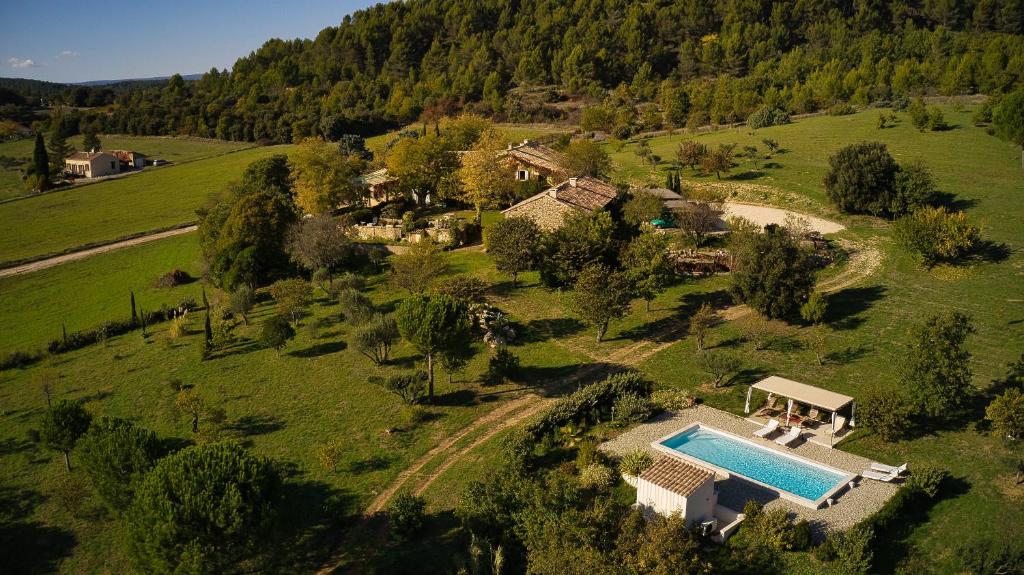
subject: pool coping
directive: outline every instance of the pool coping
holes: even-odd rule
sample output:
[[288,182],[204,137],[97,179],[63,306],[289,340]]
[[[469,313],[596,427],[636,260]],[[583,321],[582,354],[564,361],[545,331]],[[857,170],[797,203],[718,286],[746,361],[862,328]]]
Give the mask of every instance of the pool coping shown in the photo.
[[[650,444],[653,449],[664,454],[684,460],[699,466],[710,468],[716,472],[730,478],[735,478],[747,481],[776,493],[782,498],[812,509],[820,509],[829,499],[833,499],[843,490],[847,488],[859,475],[816,462],[810,459],[769,447],[747,439],[736,434],[697,421],[657,439]],[[715,465],[696,457],[678,451],[661,443],[691,430],[701,427],[735,439],[757,448],[771,452],[842,476],[843,480],[816,500],[811,500],[736,472]]]

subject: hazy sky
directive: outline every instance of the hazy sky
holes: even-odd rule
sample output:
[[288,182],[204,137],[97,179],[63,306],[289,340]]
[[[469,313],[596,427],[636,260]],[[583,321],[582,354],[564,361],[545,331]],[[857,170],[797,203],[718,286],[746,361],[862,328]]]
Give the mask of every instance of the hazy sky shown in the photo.
[[270,38],[313,38],[322,28],[338,25],[345,14],[377,3],[381,0],[181,0],[109,2],[90,0],[0,0],[0,76],[29,78],[60,82],[137,78],[207,72],[211,67],[230,68],[236,59],[256,49]]

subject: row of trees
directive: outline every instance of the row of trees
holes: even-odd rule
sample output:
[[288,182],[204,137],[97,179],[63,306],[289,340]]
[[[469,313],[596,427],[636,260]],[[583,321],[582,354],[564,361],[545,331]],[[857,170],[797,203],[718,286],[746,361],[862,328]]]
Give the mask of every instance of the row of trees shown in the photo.
[[346,17],[337,27],[324,28],[314,40],[271,40],[233,65],[230,72],[213,69],[194,82],[175,76],[163,84],[145,83],[92,97],[85,88],[51,96],[77,106],[113,102],[113,111],[82,116],[104,133],[185,134],[234,140],[289,142],[332,132],[373,133],[423,117],[436,118],[462,108],[522,120],[561,117],[561,108],[553,102],[530,106],[530,89],[555,85],[562,94],[592,96],[601,101],[613,88],[623,93],[606,103],[614,131],[740,120],[759,109],[806,112],[847,101],[862,105],[891,98],[894,94],[1006,92],[1024,79],[1024,48],[1020,36],[1024,10],[1017,2],[917,2],[894,0],[873,3],[812,1],[798,3],[759,1],[627,4],[613,0],[592,0],[571,9],[550,0],[530,0],[513,5],[497,0],[470,3],[421,1],[381,4]]

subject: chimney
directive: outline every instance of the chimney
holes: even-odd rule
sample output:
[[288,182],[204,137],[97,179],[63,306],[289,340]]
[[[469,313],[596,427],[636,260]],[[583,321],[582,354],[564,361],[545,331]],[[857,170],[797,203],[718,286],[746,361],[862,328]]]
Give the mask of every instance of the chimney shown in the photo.
[[507,146],[508,151],[509,150],[512,150],[513,146],[513,144],[509,143]]
[[529,145],[531,143],[529,139],[524,139],[522,143],[524,145]]
[[96,149],[95,148],[91,148],[90,153],[94,154],[96,153]]
[[569,183],[571,187],[577,187],[577,179],[576,177],[572,177],[570,178],[569,179]]

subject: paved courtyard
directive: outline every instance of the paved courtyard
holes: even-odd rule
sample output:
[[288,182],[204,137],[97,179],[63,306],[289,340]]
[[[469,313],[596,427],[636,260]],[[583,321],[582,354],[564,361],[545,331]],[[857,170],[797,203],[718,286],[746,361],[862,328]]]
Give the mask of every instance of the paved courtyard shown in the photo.
[[[802,440],[794,449],[777,446],[774,441],[758,440],[751,435],[758,427],[748,420],[714,408],[699,405],[682,411],[663,414],[622,434],[618,437],[601,445],[601,450],[614,455],[621,455],[639,448],[645,448],[657,458],[665,456],[650,447],[650,443],[671,433],[698,422],[754,440],[759,444],[770,449],[792,453],[856,475],[869,467],[871,460],[836,449],[832,449]],[[840,491],[833,506],[815,510],[781,498],[777,493],[746,481],[718,476],[716,483],[719,493],[719,504],[740,511],[747,500],[754,499],[764,503],[767,508],[782,507],[798,518],[807,519],[815,532],[819,535],[826,530],[844,530],[878,510],[895,492],[899,485],[858,478],[855,488]],[[897,465],[903,462],[883,462]]]

